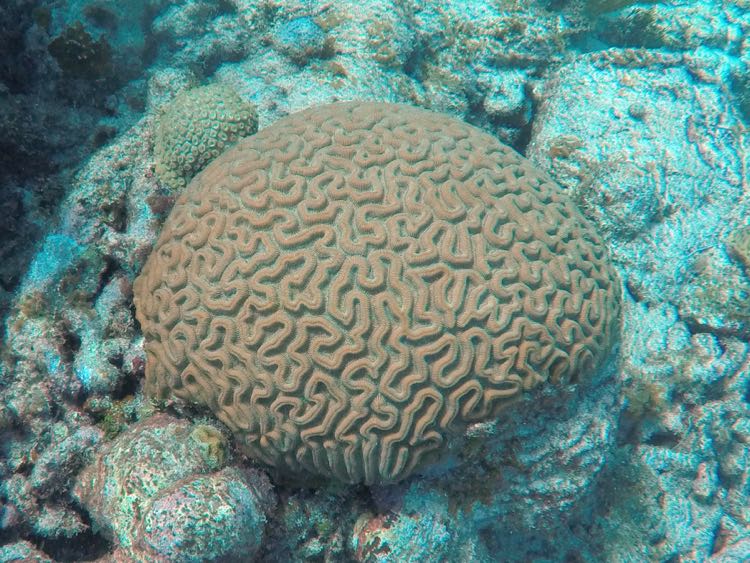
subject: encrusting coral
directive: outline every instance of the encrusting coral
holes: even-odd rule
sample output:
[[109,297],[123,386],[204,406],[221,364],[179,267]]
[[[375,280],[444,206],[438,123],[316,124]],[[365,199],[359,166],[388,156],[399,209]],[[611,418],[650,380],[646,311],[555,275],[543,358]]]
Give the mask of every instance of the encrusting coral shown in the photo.
[[235,90],[219,83],[187,90],[178,95],[167,107],[159,119],[155,139],[156,172],[162,181],[174,188],[184,187],[191,178],[238,139],[255,133],[257,129],[257,116],[255,106],[241,99]]
[[82,471],[73,488],[73,495],[87,510],[98,529],[116,543],[118,555],[112,560],[135,561],[250,561],[263,539],[267,511],[272,507],[273,499],[267,477],[256,471],[221,466],[226,458],[226,445],[219,431],[211,426],[196,425],[161,414],[139,422],[104,447],[89,466]]
[[145,553],[145,560],[150,560],[191,563],[201,561],[250,561],[261,546],[266,519],[254,488],[248,484],[240,471],[235,468],[225,468],[215,473],[197,476],[182,481],[162,492],[144,512],[142,524],[139,528],[137,541]]
[[514,151],[478,129],[450,117],[400,105],[353,102],[316,107],[284,118],[225,153],[195,178],[176,203],[134,289],[137,314],[145,335],[147,390],[161,399],[171,395],[209,407],[234,433],[241,450],[290,477],[317,475],[349,482],[377,483],[398,481],[440,456],[450,435],[468,423],[491,419],[522,392],[547,383],[560,384],[585,377],[607,354],[617,334],[620,300],[619,284],[603,243],[563,191]]

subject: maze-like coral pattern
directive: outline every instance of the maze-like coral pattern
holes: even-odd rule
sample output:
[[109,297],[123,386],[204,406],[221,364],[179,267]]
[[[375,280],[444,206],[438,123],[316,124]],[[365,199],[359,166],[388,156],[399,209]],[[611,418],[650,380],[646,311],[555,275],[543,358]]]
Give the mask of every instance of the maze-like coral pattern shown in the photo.
[[319,107],[289,116],[240,143],[198,175],[177,202],[135,288],[137,312],[146,340],[148,390],[162,399],[171,395],[208,406],[235,434],[244,452],[288,475],[318,474],[349,482],[394,482],[438,456],[450,432],[494,416],[521,392],[547,382],[567,382],[585,375],[607,354],[618,327],[620,289],[603,244],[563,191],[516,153],[482,131],[450,117],[405,106],[375,103],[346,103]]

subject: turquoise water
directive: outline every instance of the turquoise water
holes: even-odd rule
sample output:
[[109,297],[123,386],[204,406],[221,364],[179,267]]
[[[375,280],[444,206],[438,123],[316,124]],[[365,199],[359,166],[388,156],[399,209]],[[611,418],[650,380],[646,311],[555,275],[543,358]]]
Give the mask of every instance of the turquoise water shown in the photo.
[[[657,1],[597,0],[412,2],[408,1],[154,0],[10,1],[0,6],[0,132],[0,561],[749,561],[750,183],[750,4],[745,0]],[[401,104],[435,112],[402,124],[396,106],[322,119],[324,104],[353,101]]]

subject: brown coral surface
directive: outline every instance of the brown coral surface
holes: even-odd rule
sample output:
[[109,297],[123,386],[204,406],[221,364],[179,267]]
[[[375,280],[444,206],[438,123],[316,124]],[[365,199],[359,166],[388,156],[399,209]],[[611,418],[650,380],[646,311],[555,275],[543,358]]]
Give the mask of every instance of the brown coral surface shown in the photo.
[[234,431],[240,447],[252,457],[292,476],[315,474],[350,482],[396,482],[439,455],[450,433],[470,422],[490,419],[521,392],[547,382],[569,382],[587,374],[608,353],[618,325],[620,289],[604,245],[562,190],[515,152],[487,134],[454,118],[401,105],[353,102],[313,108],[284,118],[226,152],[196,177],[177,202],[135,288],[137,314],[145,335],[148,391],[163,399],[171,395],[207,406]]

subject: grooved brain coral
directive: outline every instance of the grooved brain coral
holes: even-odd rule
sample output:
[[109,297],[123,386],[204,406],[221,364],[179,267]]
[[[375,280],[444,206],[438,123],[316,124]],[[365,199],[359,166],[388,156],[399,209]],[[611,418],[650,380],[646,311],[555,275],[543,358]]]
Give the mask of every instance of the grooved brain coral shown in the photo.
[[406,106],[376,103],[341,103],[311,109],[283,118],[224,154],[198,175],[177,202],[135,286],[137,314],[145,335],[147,390],[163,399],[171,395],[207,406],[234,432],[241,450],[288,476],[321,475],[347,482],[394,482],[438,457],[449,435],[468,423],[490,419],[523,390],[577,379],[596,367],[609,350],[618,326],[620,287],[603,243],[561,189],[509,148],[478,129],[450,117]]

